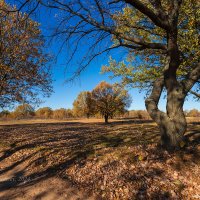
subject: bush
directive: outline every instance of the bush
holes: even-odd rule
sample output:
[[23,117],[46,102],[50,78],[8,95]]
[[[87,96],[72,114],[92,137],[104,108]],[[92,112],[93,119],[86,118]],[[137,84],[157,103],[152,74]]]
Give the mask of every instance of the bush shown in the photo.
[[129,112],[129,117],[137,119],[143,119],[147,120],[151,119],[147,111],[143,110],[132,110],[130,111]]
[[53,113],[52,109],[48,107],[44,107],[39,109],[38,109],[35,114],[36,114],[36,117],[40,118],[47,119],[51,118]]
[[200,117],[200,111],[197,110],[197,109],[193,109],[191,110],[187,113],[187,117]]
[[53,111],[53,118],[55,119],[59,119],[72,118],[73,116],[72,110],[71,109],[67,109],[61,108],[62,109],[57,109]]
[[35,113],[34,114],[34,109],[31,105],[27,104],[21,104],[23,105],[19,105],[15,110],[15,111],[11,113],[12,118],[18,119],[22,119],[31,118],[33,117]]
[[2,110],[4,111],[0,112],[0,118],[3,119],[8,119],[10,116],[10,112],[7,110]]

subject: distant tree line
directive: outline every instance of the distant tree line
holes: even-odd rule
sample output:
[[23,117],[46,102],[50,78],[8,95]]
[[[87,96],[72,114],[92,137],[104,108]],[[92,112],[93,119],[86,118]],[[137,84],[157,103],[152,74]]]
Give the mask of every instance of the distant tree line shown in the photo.
[[50,119],[50,118],[57,119],[76,118],[85,117],[89,118],[90,117],[104,117],[106,124],[109,118],[118,117],[125,115],[128,111],[128,109],[131,103],[131,98],[127,91],[123,88],[118,85],[114,84],[109,84],[104,81],[99,84],[91,91],[84,91],[79,94],[73,103],[73,109],[66,109],[62,108],[54,110],[48,107],[40,108],[35,111],[33,107],[26,103],[18,106],[13,112],[5,111],[0,112],[0,118],[5,119],[5,118],[9,119],[27,119],[31,118]]
[[[34,109],[31,105],[27,104],[22,104],[24,105],[20,105],[13,111],[4,110],[0,112],[0,119],[2,120],[23,119],[65,119],[84,118],[89,116],[83,112],[82,111],[81,109],[79,112],[75,108],[71,109],[67,109],[63,108],[57,109],[54,110],[48,107],[38,108],[40,109],[34,110]],[[120,113],[116,112],[114,116],[111,117],[122,118],[129,118],[143,120],[149,120],[151,119],[147,111],[145,110],[129,110],[131,111],[126,110],[126,111]],[[187,117],[200,117],[200,111],[196,109],[191,109],[193,110],[189,110],[185,111],[186,118]],[[88,117],[99,118],[103,116],[99,113],[95,113],[97,114],[93,114]]]
[[65,108],[56,109],[54,110],[48,107],[38,108],[40,109],[34,110],[34,109],[31,105],[27,104],[21,104],[23,105],[19,105],[15,110],[11,112],[7,110],[0,112],[0,118],[3,119],[34,119],[32,118],[39,119],[61,119],[74,118],[73,111],[72,109],[63,109]]
[[185,111],[186,118],[187,117],[200,117],[200,111],[196,109],[190,109],[192,110]]
[[[17,106],[15,110],[11,112],[7,110],[3,110],[0,114],[0,119],[29,119],[33,118],[38,119],[59,119],[82,118],[88,118],[92,117],[97,118],[103,117],[106,124],[109,118],[117,117],[128,118],[141,119],[150,120],[151,118],[146,110],[134,110],[128,111],[132,100],[127,90],[120,86],[116,84],[110,84],[104,81],[100,82],[92,91],[83,91],[79,93],[79,94],[73,103],[73,109],[68,109],[62,108],[53,110],[49,107],[40,108],[36,110],[29,104],[25,103],[21,105]],[[200,117],[200,113],[197,109],[193,109],[189,111],[185,111],[185,116],[190,117]]]

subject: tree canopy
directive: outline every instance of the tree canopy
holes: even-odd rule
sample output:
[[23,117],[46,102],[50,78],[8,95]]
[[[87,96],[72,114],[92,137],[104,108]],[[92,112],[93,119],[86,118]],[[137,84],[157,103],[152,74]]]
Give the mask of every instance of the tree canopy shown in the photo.
[[113,117],[116,112],[121,113],[122,113],[127,109],[130,107],[131,102],[131,98],[127,91],[127,90],[124,89],[116,85],[112,85],[104,81],[100,83],[93,89],[92,94],[92,98],[94,102],[95,113],[96,112],[97,112],[101,113],[102,117],[103,115],[106,123],[107,123],[109,117]]
[[51,117],[53,113],[53,110],[51,108],[47,107],[42,107],[44,108],[39,108],[35,113],[37,117],[42,118],[43,118],[47,119]]
[[34,114],[34,109],[31,105],[27,104],[24,104],[17,106],[15,110],[12,114],[13,114],[15,118],[19,119],[32,117]]
[[[102,68],[103,72],[112,72],[114,77],[117,76],[121,76],[123,84],[129,84],[133,87],[145,88],[150,89],[154,81],[158,78],[162,76],[166,66],[167,58],[166,56],[167,52],[167,39],[168,35],[167,32],[160,27],[155,25],[154,21],[153,21],[143,13],[131,6],[127,6],[121,11],[116,13],[113,18],[116,23],[116,29],[120,36],[115,36],[113,39],[115,45],[120,44],[122,38],[128,38],[123,40],[123,41],[127,47],[133,44],[132,37],[141,39],[139,46],[133,50],[131,49],[125,60],[117,62],[117,60],[110,58],[109,65]],[[178,79],[185,79],[190,71],[195,68],[199,60],[200,55],[199,44],[199,30],[200,13],[199,11],[200,5],[199,1],[191,0],[187,1],[183,1],[179,11],[179,16],[177,24],[178,27],[177,42],[180,52],[180,64],[176,74]],[[152,5],[144,1],[144,6],[149,6],[155,12],[160,7],[168,16],[173,7],[172,3],[165,1],[160,1],[160,6],[158,1],[152,2]],[[195,90],[199,91],[199,82],[196,82]],[[145,48],[145,43],[153,45]],[[198,95],[193,92],[194,96],[199,98]]]
[[19,13],[13,12],[8,13],[3,11],[4,8],[11,11],[16,9],[16,7],[11,7],[2,1],[0,3],[1,10],[0,11],[0,107],[6,107],[18,102],[25,103],[38,102],[38,95],[42,94],[46,96],[50,94],[52,90],[51,85],[51,79],[48,56],[45,52],[44,46],[45,42],[42,36],[39,23],[36,22],[29,18],[28,14],[20,12]]
[[91,92],[87,91],[84,91],[82,92],[78,95],[76,99],[73,103],[73,111],[75,115],[76,116],[80,117],[81,116],[87,116],[89,118],[94,112],[94,107],[92,99]]

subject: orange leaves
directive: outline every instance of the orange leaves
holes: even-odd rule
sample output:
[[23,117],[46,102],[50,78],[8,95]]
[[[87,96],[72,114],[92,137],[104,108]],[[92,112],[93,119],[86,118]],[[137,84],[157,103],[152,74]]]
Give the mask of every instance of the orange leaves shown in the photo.
[[119,113],[117,114],[124,113],[126,109],[127,108],[130,106],[131,99],[128,93],[125,89],[120,87],[117,85],[112,85],[104,81],[103,81],[94,88],[92,92],[92,99],[94,100],[95,104],[95,111],[101,113],[103,116],[112,117],[114,114]]
[[[3,105],[2,106],[21,101],[31,101],[31,98],[35,103],[39,91],[44,94],[48,94],[51,90],[51,81],[49,71],[45,66],[48,61],[48,55],[45,54],[43,49],[45,41],[43,40],[41,36],[38,23],[28,18],[24,18],[25,15],[22,13],[12,12],[8,14],[0,10],[0,21],[1,25],[0,38],[1,38],[0,49],[1,55],[0,64],[2,72],[0,74],[0,101]],[[7,5],[3,4],[4,9],[8,9],[10,10],[15,9]]]

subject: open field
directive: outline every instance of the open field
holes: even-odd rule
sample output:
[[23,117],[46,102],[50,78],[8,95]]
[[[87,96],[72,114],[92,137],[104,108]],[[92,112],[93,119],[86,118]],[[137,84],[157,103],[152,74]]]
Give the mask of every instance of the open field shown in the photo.
[[[95,123],[104,122],[104,120],[102,119],[98,119],[94,118],[86,119],[85,118],[81,119],[75,119],[77,118],[73,119],[74,118],[70,119],[65,119],[61,120],[57,119],[28,119],[12,120],[0,120],[0,125],[12,125],[23,124],[21,125],[26,124],[39,124],[37,123],[41,124],[56,123],[74,122],[87,123]],[[115,119],[115,120],[110,119],[109,121],[111,122],[116,121],[114,122],[119,121],[124,121],[124,119],[117,119],[119,120]]]
[[113,120],[110,124],[106,125],[100,120],[86,120],[63,121],[62,122],[56,121],[27,121],[1,122],[0,131],[0,200],[20,199],[45,199],[49,200],[58,199],[127,199],[200,199],[200,145],[200,123],[189,123],[187,135],[190,142],[189,146],[175,154],[164,151],[157,146],[159,139],[158,129],[151,121]]
[[[64,120],[56,119],[22,119],[18,120],[10,119],[4,120],[0,119],[0,125],[5,125],[30,124],[35,124],[40,123],[38,124],[49,123],[55,123],[68,122],[72,122],[89,123],[95,123],[104,122],[104,119],[100,118],[101,119],[96,118],[84,119],[86,118],[79,119],[81,118],[71,118],[67,119],[62,119]],[[123,118],[113,119],[109,119],[109,122],[124,121],[128,121],[132,120],[133,122],[142,121],[139,119],[133,118],[129,117],[131,118]],[[186,117],[187,122],[190,123],[200,123],[200,117]],[[152,123],[152,124],[154,123],[149,120],[150,119],[146,119],[146,121],[148,121]]]

